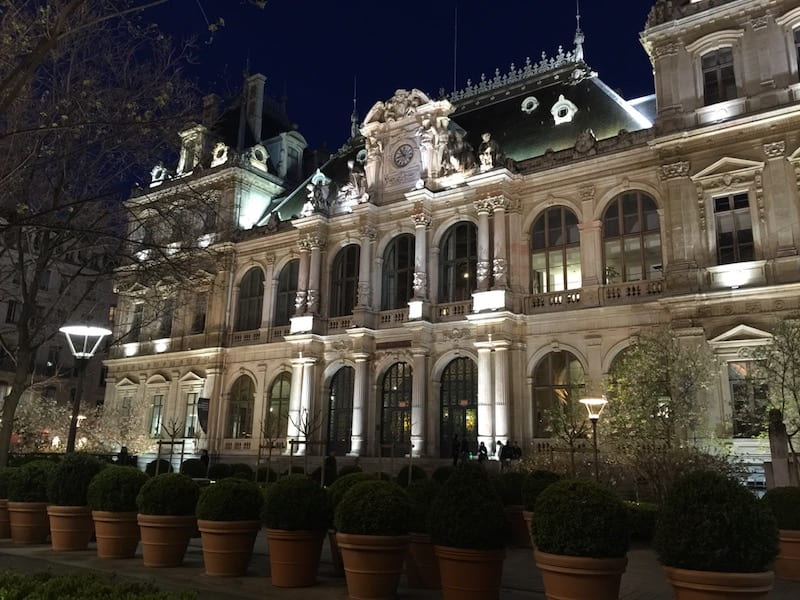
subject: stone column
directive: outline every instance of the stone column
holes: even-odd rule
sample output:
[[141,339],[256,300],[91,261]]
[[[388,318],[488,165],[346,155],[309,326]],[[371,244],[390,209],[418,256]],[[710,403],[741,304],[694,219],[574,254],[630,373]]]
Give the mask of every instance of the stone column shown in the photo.
[[581,266],[581,271],[582,287],[589,287],[605,284],[602,261],[603,253],[601,237],[601,221],[596,220],[583,223],[579,223]]
[[[219,427],[215,414],[217,407],[220,403],[221,371],[218,367],[213,367],[206,370],[206,376],[204,386],[200,397],[209,398],[209,408],[207,420],[206,431],[199,427],[200,435],[200,440],[209,439],[213,440],[216,436],[213,432],[217,431]],[[206,448],[211,450],[206,442]]]
[[411,423],[411,432],[412,456],[419,457],[425,455],[425,424],[427,380],[427,356],[425,350],[413,350],[412,392]]
[[286,454],[290,453],[291,447],[288,442],[293,439],[298,439],[299,434],[299,430],[301,403],[301,395],[303,384],[303,358],[291,359],[292,371],[289,405],[287,433],[287,439]]
[[508,286],[507,269],[506,226],[505,214],[508,203],[507,199],[503,196],[498,196],[491,199],[494,223],[494,240],[492,270],[494,284],[492,289],[506,289]]
[[307,300],[307,312],[314,315],[319,314],[321,267],[321,252],[325,245],[325,240],[317,236],[312,236],[308,238],[311,251]]
[[366,225],[359,230],[362,238],[361,242],[357,300],[356,306],[367,310],[371,309],[371,283],[370,279],[372,259],[372,250],[377,234],[375,228],[370,225]]
[[478,201],[474,203],[478,214],[477,253],[477,291],[487,291],[489,287],[490,261],[489,242],[489,215],[492,209],[491,202],[487,199]]
[[263,285],[264,292],[262,304],[262,310],[261,327],[265,328],[270,326],[274,312],[275,298],[277,287],[277,279],[274,274],[275,268],[275,255],[269,254],[266,261],[267,268]]
[[309,277],[309,253],[311,249],[310,245],[306,239],[301,239],[298,243],[300,253],[298,275],[298,287],[295,302],[295,315],[299,316],[305,314],[306,310],[306,302],[308,293]]
[[412,216],[415,229],[415,248],[413,288],[415,300],[428,300],[427,251],[427,230],[431,222],[430,214],[420,206],[416,206],[417,210]]
[[[318,426],[318,416],[314,411],[314,375],[316,359],[312,358],[302,358],[302,380],[303,382],[300,397],[299,425],[298,440],[305,441],[311,441],[310,438]],[[298,454],[307,454],[309,449],[307,445],[300,445],[298,448]]]
[[[494,445],[498,439],[506,444],[510,435],[509,425],[511,408],[510,404],[509,359],[509,344],[495,345],[494,358],[495,375],[494,382]],[[491,447],[487,443],[487,448]]]
[[368,399],[369,353],[357,353],[353,356],[356,362],[354,388],[352,421],[351,426],[351,446],[349,456],[361,456],[366,451],[366,440],[367,436],[366,425]]
[[492,353],[491,342],[476,344],[478,353],[478,443],[484,442],[487,448],[491,447],[494,434],[494,386],[492,368]]

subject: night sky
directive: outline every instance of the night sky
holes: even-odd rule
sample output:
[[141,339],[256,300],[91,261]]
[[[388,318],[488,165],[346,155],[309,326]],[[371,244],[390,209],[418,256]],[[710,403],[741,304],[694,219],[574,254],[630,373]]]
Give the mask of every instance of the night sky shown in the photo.
[[[489,78],[499,66],[501,73],[508,73],[510,62],[523,67],[527,55],[538,61],[543,50],[552,57],[560,44],[571,50],[575,31],[575,3],[571,0],[440,0],[425,2],[346,0],[269,0],[265,9],[254,8],[238,0],[199,0],[209,21],[223,15],[226,24],[210,41],[198,0],[180,0],[151,11],[148,16],[177,38],[198,34],[197,62],[193,75],[203,93],[212,91],[231,98],[239,90],[245,68],[267,75],[267,94],[277,99],[286,96],[289,116],[314,149],[324,142],[334,151],[348,138],[353,94],[353,77],[357,77],[357,107],[362,120],[375,101],[390,99],[395,89],[416,87],[436,97],[441,87],[449,93],[453,90],[454,14],[458,3],[457,88],[464,88],[467,78],[477,81],[483,71]],[[653,89],[651,66],[638,38],[654,0],[583,0],[581,25],[586,35],[585,59],[605,83],[629,99],[649,94]]]

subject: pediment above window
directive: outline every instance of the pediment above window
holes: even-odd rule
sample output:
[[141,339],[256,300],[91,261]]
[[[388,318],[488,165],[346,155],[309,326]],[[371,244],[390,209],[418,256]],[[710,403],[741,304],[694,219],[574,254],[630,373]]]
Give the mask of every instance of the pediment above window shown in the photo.
[[772,340],[773,336],[768,332],[746,325],[740,324],[712,339],[708,343],[712,346],[721,347],[757,345],[768,343]]
[[127,377],[123,377],[122,379],[115,384],[117,388],[138,388],[139,384]]
[[200,383],[204,382],[204,378],[193,371],[189,371],[189,372],[185,374],[179,379],[182,384],[187,384]]
[[697,183],[701,182],[705,183],[718,178],[723,179],[734,179],[738,176],[740,177],[747,174],[752,174],[764,168],[764,163],[750,160],[730,157],[723,157],[704,169],[692,176],[691,179]]

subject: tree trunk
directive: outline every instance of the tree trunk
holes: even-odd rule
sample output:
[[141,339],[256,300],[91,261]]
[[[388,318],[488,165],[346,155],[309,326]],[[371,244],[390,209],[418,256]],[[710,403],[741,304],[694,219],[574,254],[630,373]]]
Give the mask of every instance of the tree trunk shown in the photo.
[[786,427],[783,421],[783,416],[780,410],[774,409],[769,411],[769,427],[768,431],[772,466],[773,482],[773,487],[785,487],[791,484],[788,461],[788,448],[789,442]]

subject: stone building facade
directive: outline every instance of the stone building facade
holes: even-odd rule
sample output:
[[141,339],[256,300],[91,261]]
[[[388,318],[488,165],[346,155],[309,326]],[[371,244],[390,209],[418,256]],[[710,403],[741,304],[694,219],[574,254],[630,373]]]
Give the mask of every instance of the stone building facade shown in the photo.
[[[733,411],[737,402],[763,403],[763,386],[748,376],[751,368],[741,350],[768,340],[773,321],[800,309],[800,193],[800,69],[800,1],[789,0],[657,0],[640,38],[655,70],[655,96],[633,100],[621,99],[589,66],[579,28],[573,48],[480,80],[446,98],[433,99],[419,90],[398,90],[391,99],[377,102],[362,121],[354,117],[352,138],[330,159],[309,170],[304,138],[263,111],[263,77],[250,77],[237,113],[244,122],[233,142],[219,128],[199,126],[184,132],[181,162],[176,173],[159,172],[146,196],[168,195],[184,185],[217,189],[222,227],[206,232],[226,256],[190,297],[179,298],[169,333],[138,332],[137,340],[117,346],[108,362],[106,403],[127,402],[143,407],[143,425],[157,435],[164,421],[181,422],[186,438],[225,457],[252,458],[267,445],[285,449],[288,440],[306,440],[295,451],[319,454],[449,456],[454,434],[472,445],[517,439],[526,450],[547,442],[546,407],[560,399],[599,392],[613,362],[638,333],[667,325],[689,343],[708,343],[719,359],[718,379],[706,395],[707,418],[717,435],[757,452]],[[119,327],[129,327],[137,311],[136,293],[121,295]]]

